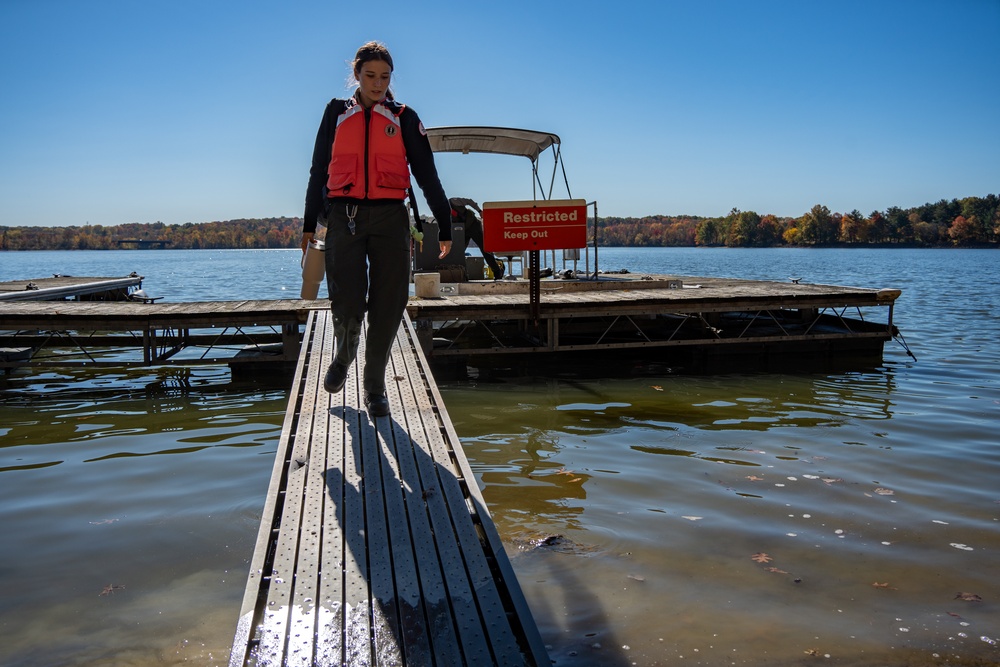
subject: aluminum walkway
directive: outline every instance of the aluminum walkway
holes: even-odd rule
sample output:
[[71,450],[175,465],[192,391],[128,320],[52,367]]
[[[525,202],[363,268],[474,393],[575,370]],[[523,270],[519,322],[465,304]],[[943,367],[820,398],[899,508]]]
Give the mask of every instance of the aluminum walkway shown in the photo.
[[330,396],[322,387],[322,377],[332,357],[333,339],[329,311],[314,311],[308,319],[229,665],[549,665],[548,656],[421,351],[409,317],[403,319],[386,374],[392,416],[370,419],[363,406],[356,362],[343,391]]

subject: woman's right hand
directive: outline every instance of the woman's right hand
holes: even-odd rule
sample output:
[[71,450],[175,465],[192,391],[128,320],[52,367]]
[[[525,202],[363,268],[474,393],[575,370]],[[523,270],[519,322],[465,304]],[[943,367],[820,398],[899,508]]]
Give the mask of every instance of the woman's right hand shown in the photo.
[[301,244],[301,249],[304,255],[315,233],[303,233]]

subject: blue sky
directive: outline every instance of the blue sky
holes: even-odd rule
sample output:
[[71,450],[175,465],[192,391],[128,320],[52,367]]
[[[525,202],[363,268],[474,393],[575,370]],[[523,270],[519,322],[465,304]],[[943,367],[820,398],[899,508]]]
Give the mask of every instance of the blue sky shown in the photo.
[[[876,210],[1000,192],[1000,0],[729,1],[579,2],[370,2],[215,0],[0,0],[0,226],[169,223],[301,215],[312,145],[324,105],[331,97],[347,95],[348,62],[360,44],[372,38],[385,42],[395,57],[394,88],[397,98],[416,109],[426,125],[499,125],[558,133],[573,196],[597,201],[601,215],[724,215],[732,208],[797,217],[819,203],[836,212]],[[441,155],[436,160],[447,194],[483,200],[531,199],[530,164],[525,158]]]

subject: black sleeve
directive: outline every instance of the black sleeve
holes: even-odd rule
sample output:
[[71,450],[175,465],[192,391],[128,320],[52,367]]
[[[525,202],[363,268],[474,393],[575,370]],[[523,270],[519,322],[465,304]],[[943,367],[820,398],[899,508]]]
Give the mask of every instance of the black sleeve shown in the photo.
[[419,118],[410,107],[406,107],[401,115],[400,122],[405,149],[410,168],[439,226],[439,241],[451,240],[451,207],[437,173],[430,144]]
[[331,151],[336,128],[337,117],[344,111],[344,100],[333,99],[327,105],[316,137],[305,201],[303,233],[312,233],[316,231],[318,217],[322,211],[325,203],[325,187],[328,176],[327,171],[331,156]]

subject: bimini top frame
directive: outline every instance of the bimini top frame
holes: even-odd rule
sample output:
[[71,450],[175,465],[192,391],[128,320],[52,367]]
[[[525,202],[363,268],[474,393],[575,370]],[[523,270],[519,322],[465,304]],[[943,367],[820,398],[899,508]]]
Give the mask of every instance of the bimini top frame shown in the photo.
[[[426,130],[433,152],[485,153],[502,154],[526,157],[531,161],[533,180],[533,199],[551,199],[557,174],[561,173],[566,188],[567,198],[572,198],[561,155],[561,143],[559,137],[553,133],[521,129],[497,127],[471,126],[432,127]],[[539,174],[539,160],[542,153],[551,147],[554,158],[553,169],[547,192]]]

